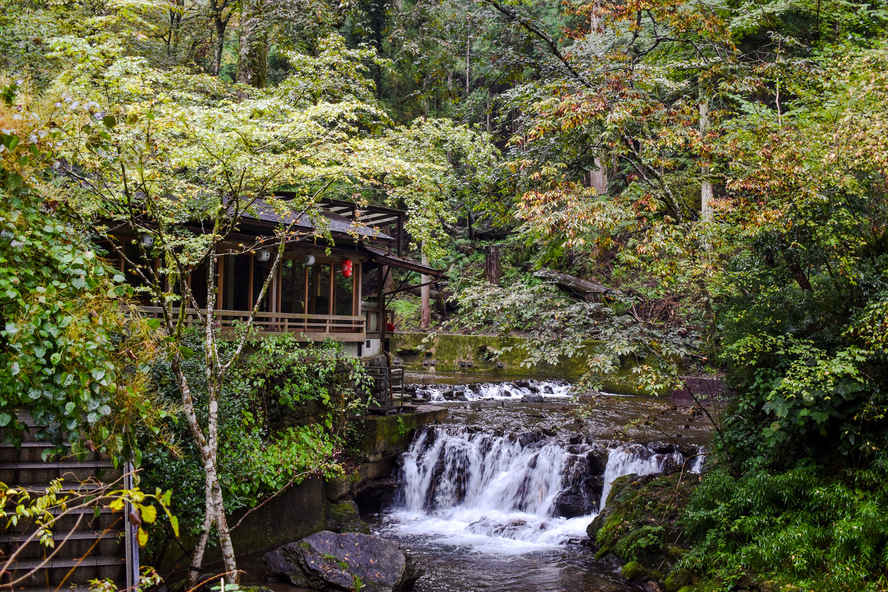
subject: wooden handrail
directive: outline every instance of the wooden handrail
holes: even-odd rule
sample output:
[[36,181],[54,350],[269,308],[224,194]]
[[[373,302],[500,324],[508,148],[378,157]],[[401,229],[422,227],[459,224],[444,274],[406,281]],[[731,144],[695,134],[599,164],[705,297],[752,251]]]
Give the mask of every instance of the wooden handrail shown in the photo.
[[[335,339],[335,334],[348,334],[349,341],[362,341],[366,332],[366,321],[364,316],[340,315],[326,315],[299,313],[267,312],[257,312],[254,316],[254,323],[260,332],[316,333],[329,334]],[[213,317],[222,330],[233,328],[236,321],[247,321],[250,317],[251,311],[223,310],[214,310]],[[151,318],[162,318],[163,309],[158,306],[142,306],[138,309]],[[197,317],[197,310],[189,307],[186,311],[186,325],[193,325]]]
[[[365,316],[340,315],[325,315],[301,313],[294,313],[272,312],[260,311],[255,314],[255,318],[286,318],[315,320],[338,320],[363,321]],[[238,311],[232,310],[216,309],[213,316],[241,316],[245,318],[249,317],[251,311]],[[138,306],[140,311],[151,314],[155,316],[160,316],[163,311],[162,307],[156,306]],[[193,315],[196,311],[196,309],[188,308],[186,314]]]

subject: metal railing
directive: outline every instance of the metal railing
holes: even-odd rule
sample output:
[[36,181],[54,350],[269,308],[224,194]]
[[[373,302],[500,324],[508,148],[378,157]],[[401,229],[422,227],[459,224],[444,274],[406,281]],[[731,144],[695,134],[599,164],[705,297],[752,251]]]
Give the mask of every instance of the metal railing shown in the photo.
[[397,410],[404,402],[404,368],[390,368],[386,366],[367,366],[364,371],[373,379],[373,387],[369,393],[369,411],[379,413],[390,413]]

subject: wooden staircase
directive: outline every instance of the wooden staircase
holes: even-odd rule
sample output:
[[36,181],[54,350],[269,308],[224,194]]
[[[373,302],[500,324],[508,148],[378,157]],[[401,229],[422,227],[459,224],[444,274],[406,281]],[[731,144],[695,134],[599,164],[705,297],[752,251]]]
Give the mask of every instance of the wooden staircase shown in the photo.
[[[29,592],[59,590],[88,590],[88,581],[95,579],[111,579],[120,589],[125,588],[126,576],[123,512],[113,512],[107,508],[83,508],[71,512],[60,519],[51,530],[55,548],[46,547],[37,540],[24,544],[36,527],[33,520],[24,520],[12,527],[0,521],[0,572],[12,553],[19,552],[5,573],[0,574],[0,586],[34,571],[13,588],[17,592]],[[52,445],[34,440],[32,435],[27,435],[20,447],[0,442],[0,481],[12,488],[29,490],[33,499],[44,494],[54,479],[63,479],[62,490],[57,494],[60,498],[67,492],[90,493],[100,489],[102,482],[112,482],[121,476],[121,470],[115,470],[111,461],[95,453],[91,453],[82,459],[52,457],[44,461],[42,455]]]

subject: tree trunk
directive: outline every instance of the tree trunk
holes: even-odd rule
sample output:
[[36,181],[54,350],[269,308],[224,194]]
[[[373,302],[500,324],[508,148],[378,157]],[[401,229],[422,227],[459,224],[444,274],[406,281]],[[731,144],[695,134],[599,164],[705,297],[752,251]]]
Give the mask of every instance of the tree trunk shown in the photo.
[[226,8],[227,3],[223,3],[219,4],[211,3],[212,19],[215,29],[216,36],[213,59],[211,68],[213,76],[219,76],[221,69],[221,63],[224,50],[225,36],[227,25],[231,16],[230,11],[227,16],[223,16],[224,9]]
[[582,279],[565,273],[547,269],[542,269],[533,273],[534,277],[550,281],[562,287],[581,295],[588,301],[592,301],[597,299],[604,294],[614,292],[609,288],[601,284],[587,280]]
[[498,247],[494,246],[487,246],[485,252],[485,277],[487,282],[491,284],[498,284],[502,276],[502,269],[500,260]]
[[[701,220],[706,221],[711,220],[713,212],[711,203],[713,198],[713,192],[712,183],[708,180],[709,166],[709,156],[704,153],[701,157],[701,175],[703,180],[701,184]],[[705,138],[709,125],[709,109],[708,102],[704,100],[699,103],[701,144],[705,144]]]
[[[430,295],[429,276],[424,274],[420,274],[421,292],[420,328],[424,330],[428,330],[430,323]],[[422,254],[421,262],[424,266],[429,264],[427,255]]]
[[[181,355],[177,351],[171,359],[171,366],[182,399],[183,411],[202,460],[205,476],[205,500],[203,530],[196,546],[189,577],[192,586],[197,584],[210,531],[214,524],[226,572],[235,585],[239,579],[233,546],[225,513],[224,501],[218,475],[218,445],[219,441],[218,422],[218,404],[226,371],[219,363],[216,331],[213,321],[216,292],[215,279],[216,269],[214,257],[209,257],[207,267],[207,286],[204,337],[205,372],[208,400],[207,418],[205,430],[199,423],[188,379],[181,365]],[[167,303],[166,317],[173,319],[174,306],[179,306],[179,318],[189,303],[183,300],[178,304]],[[170,323],[168,327],[173,332],[174,326]],[[214,233],[219,231],[217,222]]]
[[268,37],[262,12],[262,0],[246,0],[243,4],[239,53],[237,71],[237,82],[247,84],[256,88],[262,88],[266,87],[267,77]]
[[206,434],[198,422],[190,387],[180,363],[180,356],[176,353],[170,363],[178,385],[188,425],[202,458],[205,475],[205,507],[204,528],[194,553],[189,581],[196,586],[210,529],[215,525],[226,570],[235,584],[237,577],[236,559],[225,514],[222,494],[218,479],[217,459],[218,441],[218,385],[209,385],[210,400]]
[[467,38],[466,49],[465,81],[465,94],[467,101],[470,94],[470,74],[471,52],[471,34],[469,34]]
[[595,169],[590,171],[590,185],[595,189],[598,194],[602,195],[607,193],[609,180],[607,170],[600,157],[596,156],[594,160]]

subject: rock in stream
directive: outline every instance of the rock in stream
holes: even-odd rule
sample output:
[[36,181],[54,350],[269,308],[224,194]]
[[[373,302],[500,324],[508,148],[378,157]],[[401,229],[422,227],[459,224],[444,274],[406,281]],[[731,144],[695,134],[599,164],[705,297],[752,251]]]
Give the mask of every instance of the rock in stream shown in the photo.
[[284,545],[264,556],[267,573],[270,577],[288,581],[298,587],[327,592],[351,591],[357,588],[359,582],[362,592],[399,592],[410,590],[421,573],[408,555],[401,550],[397,544],[380,537],[356,533],[337,534],[329,531],[321,531],[299,541]]

